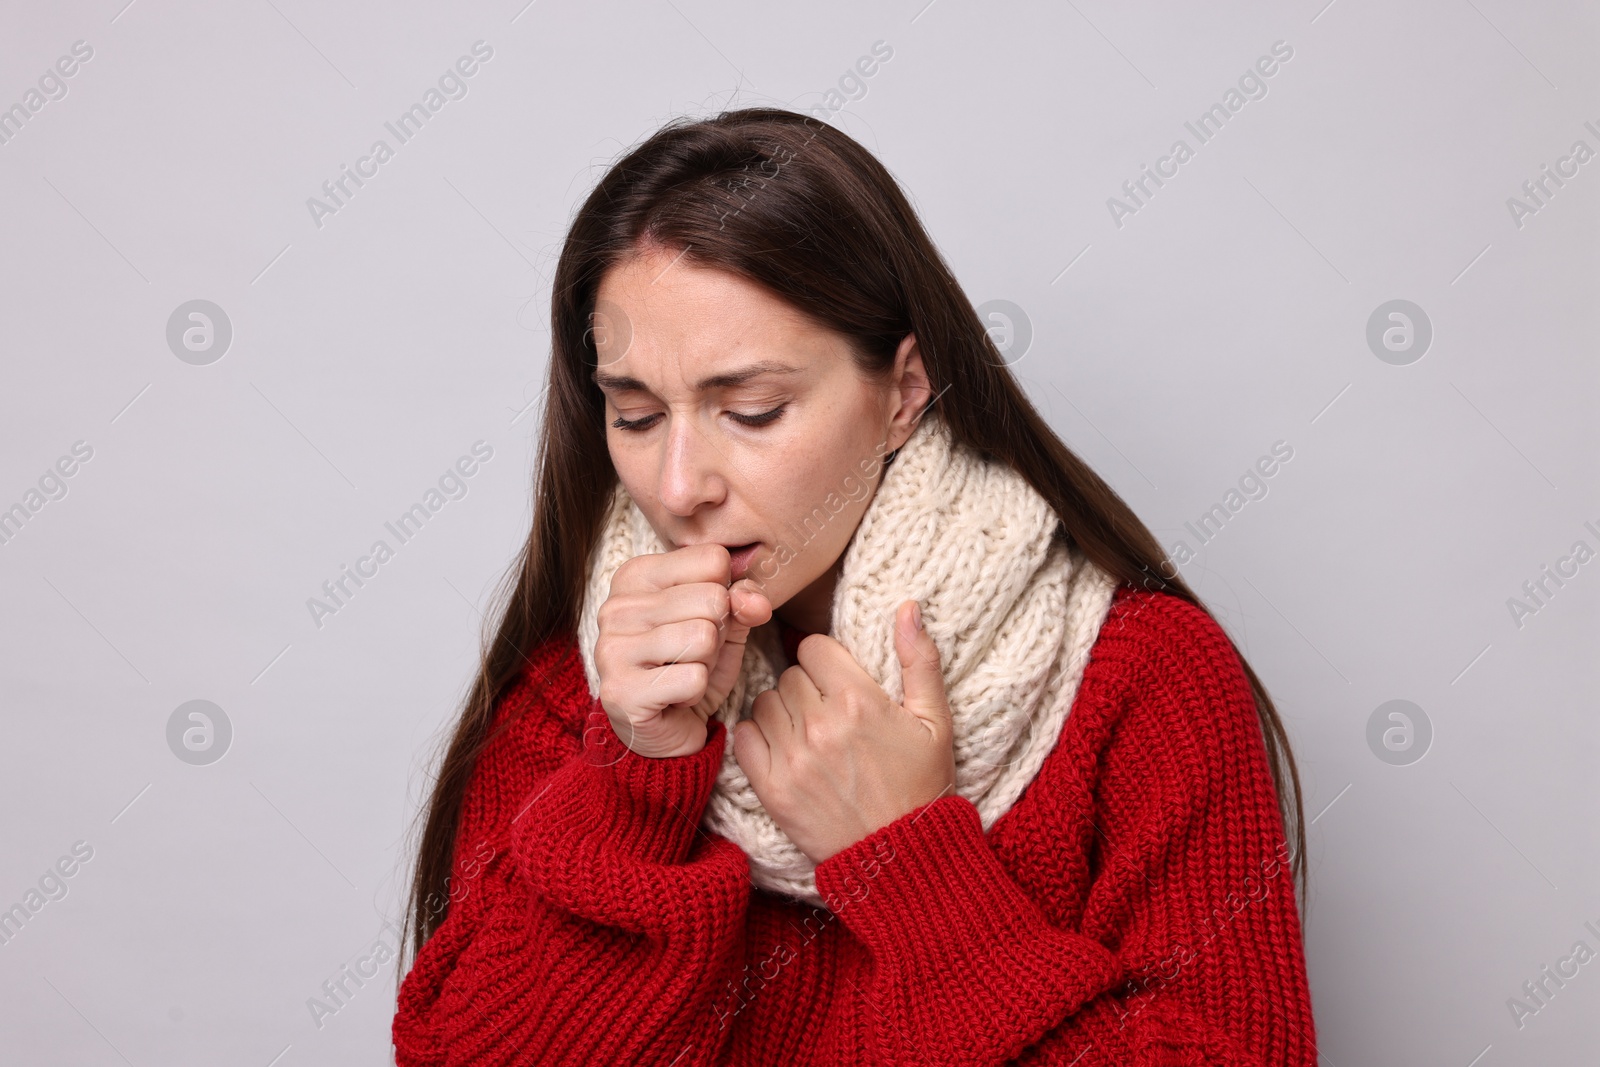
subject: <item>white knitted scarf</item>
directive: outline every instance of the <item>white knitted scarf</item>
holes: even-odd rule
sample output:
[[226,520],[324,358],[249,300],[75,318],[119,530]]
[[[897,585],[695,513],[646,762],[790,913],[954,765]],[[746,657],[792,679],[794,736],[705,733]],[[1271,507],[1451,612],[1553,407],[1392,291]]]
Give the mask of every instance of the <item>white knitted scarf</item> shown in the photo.
[[[831,609],[830,633],[895,702],[904,697],[893,627],[897,608],[906,598],[920,601],[924,623],[938,647],[952,717],[957,793],[974,803],[985,832],[1014,804],[1037,773],[1060,734],[1118,581],[1056,535],[1059,520],[1047,502],[1013,469],[954,442],[946,423],[931,409],[892,459],[845,551]],[[769,891],[826,907],[813,879],[815,865],[770,818],[734,756],[730,735],[701,826],[738,844],[749,857],[752,883]],[[594,553],[577,638],[592,694],[600,690],[594,655],[598,610],[617,568],[632,556],[668,550],[619,483]],[[786,663],[776,618],[750,631],[738,681],[715,714],[729,728],[749,716],[756,695],[774,686]]]

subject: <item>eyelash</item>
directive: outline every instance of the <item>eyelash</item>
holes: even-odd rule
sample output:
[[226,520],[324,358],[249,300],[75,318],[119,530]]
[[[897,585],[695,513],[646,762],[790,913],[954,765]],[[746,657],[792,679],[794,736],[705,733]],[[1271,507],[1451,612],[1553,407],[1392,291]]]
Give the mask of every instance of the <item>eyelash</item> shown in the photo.
[[[730,413],[735,420],[746,426],[757,427],[769,425],[777,420],[785,410],[787,405],[785,404],[763,413],[752,416],[747,416],[736,413]],[[648,428],[656,417],[652,415],[643,419],[629,420],[619,417],[611,425],[615,428],[627,431],[641,432]]]

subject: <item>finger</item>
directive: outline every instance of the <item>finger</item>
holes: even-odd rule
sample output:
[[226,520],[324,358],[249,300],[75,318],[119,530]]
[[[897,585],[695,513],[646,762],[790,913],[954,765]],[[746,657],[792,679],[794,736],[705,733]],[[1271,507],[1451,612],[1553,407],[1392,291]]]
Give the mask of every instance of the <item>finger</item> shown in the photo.
[[823,698],[866,685],[877,687],[878,683],[859,664],[851,654],[839,641],[827,634],[807,635],[797,649],[798,665],[803,669],[813,689]]
[[707,691],[717,693],[717,699],[722,699],[734,689],[741,671],[747,644],[749,628],[729,618],[724,620],[719,629],[723,637],[718,653],[711,665]]
[[694,619],[705,619],[719,624],[729,614],[730,589],[714,582],[695,582],[644,593],[613,595],[602,606],[603,617],[609,629],[622,634],[642,634],[669,624]]
[[667,664],[647,669],[646,673],[650,676],[650,683],[639,696],[645,709],[657,712],[678,705],[692,706],[700,700],[707,686],[708,670],[703,662],[696,660]]
[[796,732],[803,735],[806,717],[818,715],[823,701],[823,695],[813,682],[804,666],[796,665],[788,668],[780,674],[776,691],[781,698],[792,720]]
[[949,718],[945,685],[937,645],[920,621],[919,606],[916,601],[906,601],[896,615],[896,650],[901,672],[903,694],[902,705],[913,714],[926,720]]
[[771,619],[773,612],[771,601],[755,582],[744,578],[730,586],[728,592],[731,609],[734,619],[744,625],[752,627],[762,625]]
[[732,733],[735,760],[744,772],[758,793],[770,778],[773,755],[771,746],[761,726],[753,719],[736,723]]
[[797,733],[798,725],[779,689],[770,689],[762,692],[753,700],[750,721],[759,726],[769,748],[782,749],[793,740]]
[[630,638],[629,655],[633,658],[635,667],[646,670],[668,664],[687,662],[702,662],[708,666],[720,650],[724,637],[714,621],[703,618],[693,618],[663,625]]
[[731,580],[731,556],[726,548],[714,543],[687,546],[663,553],[649,553],[634,557],[624,562],[612,576],[611,595],[655,592],[678,585],[699,582],[715,582],[727,588]]

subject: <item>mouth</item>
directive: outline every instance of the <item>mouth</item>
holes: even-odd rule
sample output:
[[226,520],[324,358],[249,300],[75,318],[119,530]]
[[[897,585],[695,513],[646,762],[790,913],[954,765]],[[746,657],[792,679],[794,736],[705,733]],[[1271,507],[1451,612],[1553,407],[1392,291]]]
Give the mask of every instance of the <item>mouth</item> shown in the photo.
[[744,545],[734,546],[727,546],[731,560],[731,579],[736,582],[746,576],[750,563],[760,546],[760,542],[753,542]]

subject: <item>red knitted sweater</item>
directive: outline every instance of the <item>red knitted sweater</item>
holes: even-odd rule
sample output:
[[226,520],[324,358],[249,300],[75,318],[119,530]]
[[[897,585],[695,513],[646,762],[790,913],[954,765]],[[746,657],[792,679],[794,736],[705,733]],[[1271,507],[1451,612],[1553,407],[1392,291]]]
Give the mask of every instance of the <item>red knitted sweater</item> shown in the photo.
[[1063,729],[1043,767],[1011,809],[984,833],[975,806],[953,792],[920,807],[819,864],[815,884],[830,906],[818,909],[752,886],[743,850],[699,826],[728,739],[725,724],[713,718],[702,752],[669,760],[642,757],[623,746],[590,691],[572,636],[544,643],[496,710],[495,734],[471,775],[457,838],[448,916],[425,945],[401,986],[392,1031],[397,1065],[841,1065],[1314,1066],[1314,1022],[1284,833],[1249,683],[1222,630],[1207,614],[1169,594],[1118,589]]

